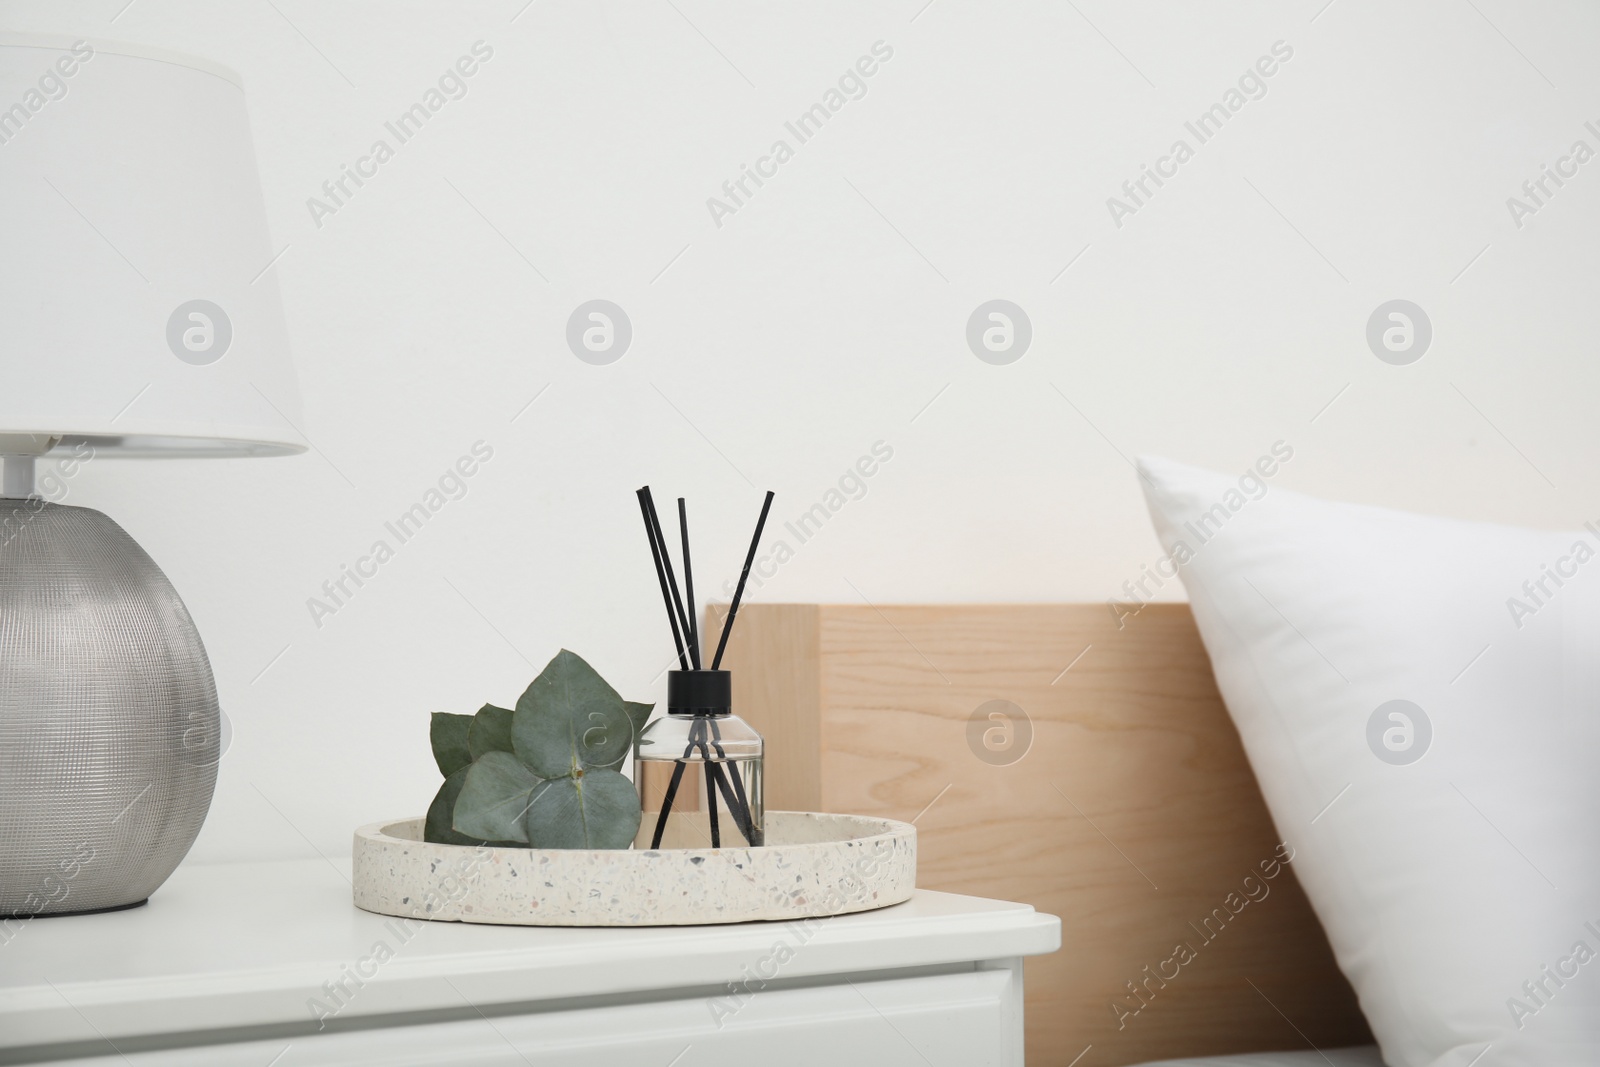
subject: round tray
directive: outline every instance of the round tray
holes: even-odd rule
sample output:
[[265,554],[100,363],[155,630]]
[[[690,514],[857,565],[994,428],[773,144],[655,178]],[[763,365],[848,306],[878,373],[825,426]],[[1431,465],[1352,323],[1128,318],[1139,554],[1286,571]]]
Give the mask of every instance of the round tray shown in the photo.
[[422,818],[369,824],[356,830],[353,848],[354,903],[375,913],[432,920],[543,926],[628,926],[689,925],[802,918],[871,910],[908,900],[915,886],[916,829],[908,823],[870,817],[796,812],[767,812],[765,827],[767,845],[757,848],[630,850],[549,850],[458,846],[422,842]]

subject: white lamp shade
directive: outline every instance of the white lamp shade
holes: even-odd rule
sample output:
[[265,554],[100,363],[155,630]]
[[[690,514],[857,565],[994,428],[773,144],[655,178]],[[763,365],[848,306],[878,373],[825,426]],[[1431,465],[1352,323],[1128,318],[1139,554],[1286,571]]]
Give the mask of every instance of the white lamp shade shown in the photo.
[[129,455],[262,455],[303,451],[298,398],[275,276],[260,185],[242,88],[235,74],[205,61],[144,48],[94,41],[0,35],[0,202],[7,206],[0,228],[0,432],[92,440],[98,452]]

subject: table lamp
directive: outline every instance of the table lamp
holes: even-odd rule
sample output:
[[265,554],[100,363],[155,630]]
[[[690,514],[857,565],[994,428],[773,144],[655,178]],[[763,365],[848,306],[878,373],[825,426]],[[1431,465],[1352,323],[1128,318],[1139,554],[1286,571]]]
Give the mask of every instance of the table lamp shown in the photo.
[[[117,909],[141,904],[167,879],[195,840],[212,798],[221,746],[218,696],[204,645],[177,591],[143,549],[105,513],[59,502],[82,467],[115,458],[258,456],[299,453],[298,405],[243,92],[237,75],[210,62],[146,47],[66,38],[0,35],[0,200],[7,208],[0,251],[0,810],[0,933],[33,916]],[[177,521],[196,498],[174,491],[163,509]]]

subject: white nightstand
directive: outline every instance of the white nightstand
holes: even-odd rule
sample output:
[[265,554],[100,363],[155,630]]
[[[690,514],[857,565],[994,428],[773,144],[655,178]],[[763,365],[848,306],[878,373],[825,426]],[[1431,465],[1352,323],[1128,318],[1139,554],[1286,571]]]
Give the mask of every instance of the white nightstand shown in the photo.
[[26,922],[0,945],[0,1064],[41,1062],[176,1067],[295,1067],[354,1064],[639,1067],[854,1067],[1018,1065],[1023,1063],[1022,958],[1059,947],[1060,921],[1024,905],[925,891],[891,909],[802,923],[635,929],[512,928],[393,920],[354,908],[344,865],[312,860],[257,864],[183,866],[143,909]]

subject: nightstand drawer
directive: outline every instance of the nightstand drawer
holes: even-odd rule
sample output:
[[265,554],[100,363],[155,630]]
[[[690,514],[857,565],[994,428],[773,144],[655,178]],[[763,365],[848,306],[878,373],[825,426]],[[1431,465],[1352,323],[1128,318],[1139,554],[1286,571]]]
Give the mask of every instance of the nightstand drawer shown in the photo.
[[347,1067],[377,1063],[390,1067],[525,1067],[529,1064],[620,1067],[743,1067],[757,1063],[771,1067],[844,1067],[867,1062],[879,1067],[981,1067],[1020,1067],[1022,1058],[1019,1022],[1020,968],[1005,967],[910,977],[773,988],[746,997],[698,998],[615,1004],[448,1022],[144,1052],[66,1061],[84,1067]]

